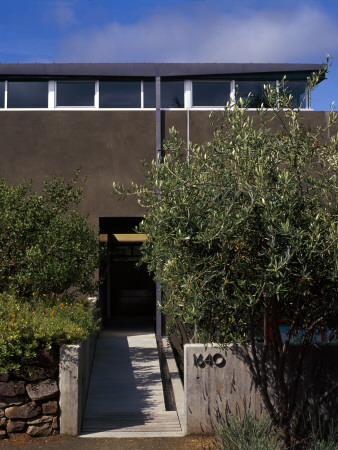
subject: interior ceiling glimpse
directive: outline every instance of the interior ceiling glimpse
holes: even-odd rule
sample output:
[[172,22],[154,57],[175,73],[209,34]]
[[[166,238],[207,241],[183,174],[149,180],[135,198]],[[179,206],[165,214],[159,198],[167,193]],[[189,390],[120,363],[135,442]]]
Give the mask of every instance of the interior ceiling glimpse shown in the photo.
[[114,234],[115,239],[119,242],[123,243],[124,242],[143,242],[147,240],[147,234],[141,234],[132,233],[134,234],[129,233],[131,234]]

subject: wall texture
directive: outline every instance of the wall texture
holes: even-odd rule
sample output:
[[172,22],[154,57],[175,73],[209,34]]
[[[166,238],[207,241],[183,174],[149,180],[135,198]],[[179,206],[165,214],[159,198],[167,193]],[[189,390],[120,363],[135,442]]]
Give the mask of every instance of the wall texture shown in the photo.
[[48,436],[59,432],[59,427],[58,417],[59,409],[59,389],[58,380],[59,370],[58,351],[42,351],[35,360],[28,363],[28,367],[24,370],[9,374],[5,373],[0,374],[0,439],[11,437],[15,437],[16,433],[26,433],[33,437]]
[[[0,114],[0,177],[5,179],[8,183],[18,183],[32,178],[37,189],[41,186],[43,178],[60,172],[68,180],[72,178],[76,170],[81,167],[81,177],[87,177],[84,200],[81,206],[82,213],[89,214],[90,221],[98,226],[98,217],[142,217],[143,211],[134,197],[121,201],[116,195],[112,196],[112,181],[127,183],[134,182],[141,183],[144,179],[144,170],[140,161],[150,161],[155,158],[155,111],[107,111],[103,110],[81,111],[27,111],[2,110]],[[162,128],[162,138],[168,137],[168,130],[174,125],[184,140],[187,137],[189,127],[189,139],[200,144],[212,138],[213,130],[209,117],[211,111],[183,110],[161,112]],[[304,111],[302,115],[305,127],[327,124],[327,112],[318,112]],[[223,112],[215,112],[215,116],[221,116]],[[271,127],[280,126],[275,121]],[[253,110],[250,115],[257,115]]]
[[113,181],[128,183],[132,181],[141,182],[144,178],[141,160],[151,161],[155,156],[155,112],[128,111],[124,112],[98,111],[7,111],[0,114],[0,176],[10,183],[18,183],[32,178],[38,187],[44,178],[60,172],[68,180],[72,178],[77,169],[81,167],[81,176],[86,178],[84,202],[81,207],[84,212],[90,215],[90,219],[96,224],[98,217],[135,216],[142,216],[142,210],[133,199],[122,202],[111,195]]
[[[243,414],[244,410],[249,410],[257,416],[266,413],[261,396],[252,379],[247,365],[244,361],[245,357],[239,345],[232,345],[225,351],[211,345],[195,344],[186,344],[184,348],[184,380],[185,430],[186,434],[199,434],[203,432],[212,432],[213,427],[217,424],[218,418],[227,414]],[[338,384],[338,345],[333,345],[311,346],[305,356],[304,369],[300,380],[298,403],[301,412],[305,413],[310,412],[313,406],[317,413],[316,402],[324,393]],[[321,414],[328,416],[338,412],[338,398],[335,390],[322,405]],[[294,375],[292,368],[296,367],[297,353],[297,346],[295,345],[289,361],[290,374]],[[271,393],[273,399],[273,384],[269,380]]]

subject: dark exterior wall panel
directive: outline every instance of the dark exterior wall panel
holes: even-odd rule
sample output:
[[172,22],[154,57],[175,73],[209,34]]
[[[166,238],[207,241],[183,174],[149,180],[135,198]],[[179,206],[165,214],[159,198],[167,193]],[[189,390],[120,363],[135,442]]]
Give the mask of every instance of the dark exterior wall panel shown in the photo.
[[0,176],[10,183],[18,183],[32,178],[36,187],[40,186],[44,177],[60,172],[68,180],[72,178],[76,170],[81,167],[81,177],[87,177],[84,201],[81,208],[89,217],[96,224],[98,217],[141,216],[142,210],[134,197],[120,202],[117,197],[111,195],[113,181],[128,183],[132,181],[141,182],[145,179],[141,160],[151,161],[155,156],[155,112],[148,111],[3,111],[0,115]]
[[[189,132],[190,137],[190,141],[194,143],[202,144],[205,142],[212,140],[213,136],[213,132],[214,128],[213,128],[211,119],[209,118],[210,114],[210,111],[193,111],[193,110],[189,112],[190,133]],[[216,111],[213,113],[215,117],[219,117],[224,113]]]
[[[204,142],[212,140],[213,136],[214,128],[212,124],[212,119],[209,119],[210,111],[195,111],[191,110],[189,114],[190,118],[190,141],[195,142],[202,145]],[[306,127],[314,129],[318,126],[324,127],[327,125],[328,117],[328,112],[324,111],[302,111],[300,114],[300,122]],[[268,124],[270,128],[275,131],[280,130],[283,125],[281,120],[276,117]],[[249,111],[248,113],[256,122],[259,128],[259,123],[256,111]],[[223,112],[221,111],[216,111],[212,113],[214,118],[222,118]],[[267,113],[267,117],[273,117],[274,113],[269,111]],[[325,140],[329,137],[327,132],[322,135]],[[282,116],[281,114],[281,119],[286,119]],[[331,135],[334,130],[333,128]]]
[[[10,183],[18,183],[32,178],[36,188],[40,187],[44,177],[60,172],[68,181],[72,178],[77,168],[81,168],[81,177],[87,177],[84,201],[80,210],[89,215],[92,222],[98,224],[98,217],[140,217],[144,212],[134,197],[119,201],[117,196],[111,194],[113,180],[127,184],[132,181],[140,183],[145,179],[141,160],[152,161],[155,157],[156,140],[155,125],[155,111],[53,111],[0,111],[0,176]],[[200,144],[213,138],[213,128],[209,119],[210,111],[199,111],[189,110],[190,140]],[[173,126],[180,132],[180,136],[186,141],[188,111],[161,111],[163,137],[168,137],[168,129]],[[304,125],[314,127],[327,124],[328,113],[323,111],[305,111],[300,114]],[[271,124],[272,129],[278,128],[281,124],[275,119]],[[222,116],[222,111],[213,113],[217,116]],[[249,114],[257,117],[256,112],[252,110]],[[322,137],[327,140],[328,132]]]
[[187,111],[184,110],[180,111],[167,110],[161,112],[162,127],[162,135],[163,139],[167,139],[169,136],[169,129],[173,127],[179,132],[179,136],[186,141],[187,137]]

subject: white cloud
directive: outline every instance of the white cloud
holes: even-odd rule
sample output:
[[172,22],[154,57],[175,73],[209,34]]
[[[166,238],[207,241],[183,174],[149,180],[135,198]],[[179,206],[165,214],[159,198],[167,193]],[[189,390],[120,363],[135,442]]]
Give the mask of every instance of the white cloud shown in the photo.
[[62,0],[56,0],[51,6],[45,14],[45,20],[55,22],[57,26],[61,28],[65,28],[73,25],[77,23],[74,10],[72,1]]
[[61,43],[56,57],[57,61],[108,62],[212,62],[301,62],[311,59],[315,62],[324,60],[326,53],[334,54],[338,49],[338,26],[331,18],[313,5],[301,7],[292,11],[279,9],[262,11],[242,10],[241,14],[219,12],[213,0],[195,9],[190,16],[166,9],[158,10],[146,19],[132,24],[121,24],[113,22],[101,29],[92,29],[70,36]]

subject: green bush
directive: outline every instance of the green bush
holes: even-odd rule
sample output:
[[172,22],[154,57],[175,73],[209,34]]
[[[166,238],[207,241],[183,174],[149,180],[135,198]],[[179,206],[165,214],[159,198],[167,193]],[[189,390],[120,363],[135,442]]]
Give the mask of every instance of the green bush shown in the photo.
[[246,413],[243,419],[230,415],[215,427],[215,435],[216,439],[215,444],[216,448],[223,450],[276,450],[278,443],[278,439],[272,429],[272,425],[270,420],[266,418],[259,420],[249,413]]
[[36,356],[37,351],[43,349],[49,349],[55,346],[82,341],[98,330],[98,321],[93,320],[94,309],[87,300],[76,299],[69,296],[61,298],[54,294],[50,296],[33,294],[33,301],[27,301],[17,296],[4,293],[0,295],[0,367],[2,372],[17,370],[25,364],[25,360]]
[[291,436],[290,443],[288,444],[283,443],[274,428],[271,420],[265,417],[258,419],[249,412],[245,412],[243,419],[238,416],[228,415],[218,418],[218,423],[214,429],[215,441],[214,446],[220,450],[276,450],[282,448],[286,450],[336,450],[338,447],[338,428],[337,421],[332,418],[324,423],[321,416],[311,417],[311,423],[307,423],[306,427],[302,431],[303,437],[299,437]]
[[73,209],[80,203],[83,197],[83,187],[78,185],[78,173],[72,181],[68,183],[60,176],[55,176],[49,180],[45,180],[41,195],[33,190],[32,184],[8,185],[0,178],[0,292],[12,292],[19,291],[20,295],[30,299],[33,292],[47,294],[53,292],[60,294],[71,290],[84,294],[92,294],[98,286],[93,282],[93,274],[99,263],[99,248],[98,237],[82,215]]
[[311,411],[307,411],[300,417],[299,428],[296,435],[300,438],[294,438],[292,443],[291,450],[301,448],[299,449],[316,450],[336,450],[338,447],[338,426],[337,417],[333,416],[328,417],[323,415],[318,411],[311,414]]

